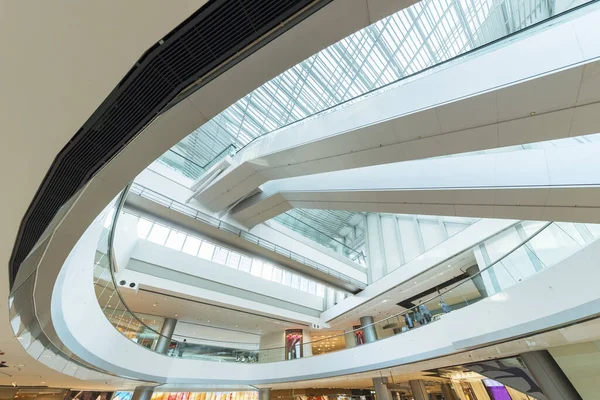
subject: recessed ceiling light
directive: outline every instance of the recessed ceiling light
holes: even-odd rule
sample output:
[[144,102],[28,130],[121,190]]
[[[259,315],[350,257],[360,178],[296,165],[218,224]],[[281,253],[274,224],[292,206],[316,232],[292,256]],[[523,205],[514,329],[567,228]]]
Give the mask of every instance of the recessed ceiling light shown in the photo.
[[387,298],[385,301],[384,299],[382,303],[384,303],[388,301]]
[[533,111],[529,113],[531,114],[529,115],[533,116],[537,113],[534,111]]
[[175,314],[175,317],[179,316],[177,315],[179,314]]
[[156,307],[158,305],[155,303],[154,302],[153,307]]

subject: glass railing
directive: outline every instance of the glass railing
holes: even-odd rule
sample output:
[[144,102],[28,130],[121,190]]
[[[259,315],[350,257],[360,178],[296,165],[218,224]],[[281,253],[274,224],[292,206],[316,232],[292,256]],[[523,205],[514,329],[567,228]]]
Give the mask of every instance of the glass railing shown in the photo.
[[[176,337],[171,340],[167,356],[225,362],[269,362],[311,356],[315,348],[320,355],[340,350],[345,347],[325,345],[335,339],[341,342],[354,341],[353,345],[363,344],[365,330],[374,329],[378,340],[404,333],[441,320],[447,314],[491,297],[501,297],[503,291],[554,265],[577,252],[600,237],[600,225],[591,224],[524,221],[478,244],[471,249],[477,259],[480,270],[472,275],[431,295],[411,302],[414,306],[397,314],[362,327],[312,341],[296,343],[296,348],[282,347],[264,348],[257,350],[247,350],[230,342],[222,346],[217,341],[195,337]],[[100,304],[108,318],[119,331],[138,344],[154,351],[160,338],[159,327],[163,321],[153,316],[153,324],[130,311],[120,295],[111,273],[110,260],[102,250],[111,248],[109,234],[107,244],[100,240],[96,266],[96,288]],[[110,224],[112,229],[115,223],[114,216]]]
[[[136,183],[133,183],[130,192],[162,205],[167,208],[183,214],[227,232],[232,233],[245,240],[290,259],[348,283],[359,288],[364,288],[366,284],[339,272],[320,263],[310,259],[286,248],[280,246],[270,241],[261,238],[251,233],[238,228],[201,212],[195,209]],[[353,267],[362,272],[366,272],[365,268],[357,264]]]

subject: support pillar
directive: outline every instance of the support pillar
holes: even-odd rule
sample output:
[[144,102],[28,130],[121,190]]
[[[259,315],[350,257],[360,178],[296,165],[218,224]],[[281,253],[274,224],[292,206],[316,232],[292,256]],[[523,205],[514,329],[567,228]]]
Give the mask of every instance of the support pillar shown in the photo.
[[458,399],[452,388],[450,384],[446,383],[445,383],[441,385],[442,393],[443,396],[445,400],[458,400]]
[[378,378],[373,378],[373,384],[376,396],[376,400],[394,400],[391,392],[387,386],[388,381],[388,377],[380,377]]
[[132,396],[132,400],[150,400],[154,391],[154,387],[152,386],[140,386],[135,388]]
[[259,388],[258,395],[258,400],[271,400],[271,388]]
[[378,339],[375,327],[373,324],[374,322],[373,317],[369,316],[365,316],[360,318],[361,329],[363,332],[365,340],[365,343],[369,343],[377,341]]
[[414,400],[429,400],[429,396],[428,396],[425,385],[423,380],[410,380],[409,383]]
[[534,378],[544,394],[550,400],[583,400],[579,394],[551,355],[547,350],[541,350],[520,354],[519,356],[531,374]]
[[310,357],[313,355],[312,348],[312,338],[311,333],[308,329],[303,329],[302,332],[303,338],[302,336],[303,347],[302,356],[305,357]]
[[166,318],[163,323],[157,343],[155,351],[159,353],[165,354],[168,352],[171,341],[177,322],[177,320],[172,318]]
[[346,332],[344,333],[345,339],[346,349],[356,347],[356,340],[355,336],[354,331],[349,331],[351,332]]

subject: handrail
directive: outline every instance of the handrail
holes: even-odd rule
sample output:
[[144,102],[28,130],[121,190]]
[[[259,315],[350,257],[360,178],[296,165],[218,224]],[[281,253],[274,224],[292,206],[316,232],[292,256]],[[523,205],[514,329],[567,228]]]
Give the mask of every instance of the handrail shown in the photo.
[[[367,285],[355,279],[340,273],[318,262],[309,259],[295,252],[243,230],[208,215],[157,192],[147,188],[134,182],[131,189],[132,193],[163,205],[169,209],[179,212],[224,231],[235,234],[239,237],[281,255],[322,272],[335,277],[362,289]],[[353,268],[362,272],[366,272],[365,268],[361,267],[357,264]],[[143,195],[148,192],[151,195]]]

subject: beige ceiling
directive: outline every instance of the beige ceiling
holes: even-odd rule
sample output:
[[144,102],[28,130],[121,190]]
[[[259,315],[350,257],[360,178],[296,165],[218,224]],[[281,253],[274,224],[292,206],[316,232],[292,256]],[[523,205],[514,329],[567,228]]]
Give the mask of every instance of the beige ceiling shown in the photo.
[[[145,51],[202,5],[206,0],[181,0],[166,6],[163,0],[134,0],[123,2],[59,0],[48,2],[25,2],[17,0],[0,1],[0,35],[3,39],[3,53],[0,65],[0,136],[2,183],[7,190],[1,200],[0,259],[2,265],[7,266],[19,224],[53,159]],[[7,323],[8,271],[6,267],[1,270],[0,290],[0,349],[6,353],[0,359],[11,367],[0,370],[0,385],[41,385],[65,387],[90,387],[90,383],[67,377],[36,362],[27,355],[13,337]]]

